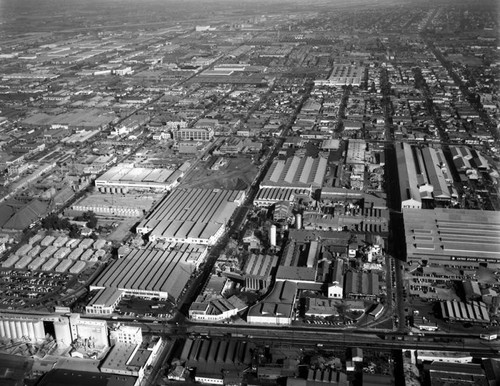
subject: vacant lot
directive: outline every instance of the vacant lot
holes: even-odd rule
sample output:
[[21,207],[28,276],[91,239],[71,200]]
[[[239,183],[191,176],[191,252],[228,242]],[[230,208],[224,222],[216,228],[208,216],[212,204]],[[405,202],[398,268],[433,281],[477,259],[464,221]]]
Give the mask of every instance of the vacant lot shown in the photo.
[[200,162],[188,175],[180,185],[181,188],[205,188],[234,189],[243,190],[250,186],[258,172],[258,167],[252,163],[250,157],[245,157],[233,158],[225,157],[227,163],[218,170],[211,170],[210,168],[217,157],[212,157],[204,162]]

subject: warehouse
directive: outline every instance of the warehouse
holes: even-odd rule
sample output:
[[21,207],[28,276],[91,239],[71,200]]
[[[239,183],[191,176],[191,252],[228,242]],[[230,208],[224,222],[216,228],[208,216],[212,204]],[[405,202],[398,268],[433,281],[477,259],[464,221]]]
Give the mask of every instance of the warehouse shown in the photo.
[[146,219],[137,226],[137,234],[148,234],[151,241],[159,239],[171,242],[189,243],[213,245],[222,234],[235,209],[243,203],[245,196],[244,191],[213,189],[177,189],[165,198]]
[[416,265],[422,265],[451,267],[467,269],[483,266],[496,269],[500,268],[500,219],[498,212],[455,209],[444,209],[438,208],[433,210],[427,210],[403,209],[403,215],[406,244],[407,261]]
[[97,193],[84,197],[76,202],[71,206],[71,210],[76,214],[80,214],[85,212],[92,211],[97,215],[106,216],[129,217],[142,217],[144,213],[150,210],[158,194],[149,194],[121,195],[101,193]]
[[322,152],[315,158],[307,156],[302,156],[296,155],[285,160],[275,160],[272,164],[260,185],[260,189],[277,187],[289,189],[308,189],[312,191],[313,188],[321,188],[327,169],[328,152]]
[[183,177],[183,172],[179,170],[173,170],[157,168],[139,168],[131,165],[122,164],[111,168],[95,181],[95,185],[98,190],[102,192],[114,193],[118,192],[125,193],[130,190],[153,191],[169,191],[178,184],[180,178]]
[[289,325],[292,323],[293,313],[297,290],[297,284],[290,281],[280,281],[275,283],[274,287],[267,297],[250,308],[248,312],[247,319],[248,323],[270,324],[279,325]]
[[443,318],[452,322],[467,322],[483,324],[490,324],[490,318],[485,303],[477,301],[467,302],[469,303],[454,301],[445,301],[440,303],[441,314]]
[[377,272],[361,272],[347,271],[345,275],[345,295],[350,298],[359,299],[375,299],[379,296],[380,292],[379,283],[379,278]]
[[396,149],[396,154],[401,201],[401,208],[414,208],[421,209],[424,201],[431,202],[433,201],[446,203],[451,201],[451,193],[453,190],[451,187],[452,181],[446,161],[445,157],[441,149],[426,147],[421,148],[405,143],[397,143],[395,147]]
[[254,205],[261,207],[267,207],[276,204],[280,202],[293,202],[297,199],[303,198],[304,199],[309,199],[311,194],[311,189],[291,189],[285,188],[275,187],[273,188],[263,188],[259,189],[258,193],[254,201]]
[[195,368],[195,379],[197,383],[212,384],[236,384],[240,384],[244,372],[252,363],[252,358],[255,348],[253,343],[233,340],[229,341],[213,339],[209,340],[196,339],[198,340],[187,339],[185,342],[180,359],[186,367]]
[[278,256],[265,255],[257,255],[253,254],[247,259],[243,269],[243,273],[245,280],[245,287],[249,290],[262,290],[266,291],[270,284],[272,278],[271,274],[278,261]]
[[187,244],[167,244],[165,250],[151,249],[133,249],[124,257],[111,263],[91,286],[90,289],[114,288],[123,290],[126,294],[149,298],[157,297],[164,299],[177,299],[194,270],[202,263],[207,252],[206,246]]

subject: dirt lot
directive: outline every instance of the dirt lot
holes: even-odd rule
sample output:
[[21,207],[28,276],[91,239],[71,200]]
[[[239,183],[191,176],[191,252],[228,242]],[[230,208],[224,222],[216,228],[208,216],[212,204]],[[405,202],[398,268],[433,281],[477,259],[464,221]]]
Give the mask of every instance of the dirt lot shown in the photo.
[[204,162],[200,162],[188,175],[180,185],[181,188],[205,188],[234,189],[243,190],[250,186],[258,172],[258,167],[252,163],[250,157],[243,157],[233,158],[225,157],[227,164],[223,166],[218,170],[209,169],[217,157],[212,157]]

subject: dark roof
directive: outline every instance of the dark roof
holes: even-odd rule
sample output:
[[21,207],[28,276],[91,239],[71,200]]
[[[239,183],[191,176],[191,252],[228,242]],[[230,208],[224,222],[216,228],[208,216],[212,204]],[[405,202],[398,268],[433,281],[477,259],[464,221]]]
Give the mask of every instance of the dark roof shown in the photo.
[[86,386],[90,385],[95,386],[133,386],[137,378],[130,376],[119,375],[103,373],[99,373],[80,371],[74,370],[56,369],[48,372],[41,380],[37,386]]
[[14,229],[21,230],[27,227],[32,223],[40,218],[44,216],[47,210],[47,204],[38,200],[34,200],[16,212],[3,226],[4,228],[9,229]]

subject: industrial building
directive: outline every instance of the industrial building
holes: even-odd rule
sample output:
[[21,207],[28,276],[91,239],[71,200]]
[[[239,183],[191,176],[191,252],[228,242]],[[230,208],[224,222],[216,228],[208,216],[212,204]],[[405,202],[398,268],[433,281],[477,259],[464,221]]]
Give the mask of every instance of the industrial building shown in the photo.
[[243,377],[243,371],[252,364],[253,354],[255,347],[253,343],[233,340],[203,339],[186,339],[179,361],[184,362],[186,367],[195,368],[195,378],[196,382],[208,384],[234,384],[228,381],[229,377],[233,378],[235,373]]
[[346,85],[359,86],[364,78],[365,74],[365,66],[354,65],[349,63],[350,64],[338,64],[334,65],[330,74],[327,79],[319,80],[315,80],[314,82],[316,86],[332,86],[337,87]]
[[312,192],[312,188],[320,188],[323,183],[327,168],[328,156],[328,152],[320,152],[316,158],[305,156],[295,155],[284,160],[274,160],[266,175],[260,185],[260,189],[267,188],[277,188],[275,187],[290,189],[306,189]]
[[137,227],[137,234],[148,234],[151,241],[160,239],[169,242],[191,243],[213,245],[223,233],[235,209],[243,203],[245,196],[245,191],[213,189],[177,189],[165,198]]
[[490,319],[486,304],[479,301],[472,301],[467,303],[456,301],[445,301],[439,303],[442,317],[446,320],[453,322],[468,322],[482,324],[490,324]]
[[169,191],[177,185],[184,174],[183,171],[158,168],[141,168],[123,164],[111,168],[95,180],[95,186],[100,192],[113,193],[126,193],[130,190],[151,191],[157,191],[162,192]]
[[271,283],[273,269],[277,264],[278,260],[278,256],[272,255],[260,255],[252,254],[246,261],[242,273],[245,279],[245,287],[249,290],[266,291]]
[[174,139],[178,141],[210,141],[214,136],[214,130],[212,127],[204,126],[199,126],[197,127],[186,127],[180,128],[174,132]]
[[453,267],[469,269],[484,266],[496,269],[500,268],[500,217],[497,212],[459,209],[444,209],[438,208],[433,210],[403,209],[403,215],[406,245],[406,253],[407,261],[415,266],[422,265]]
[[122,290],[118,290],[112,287],[108,288],[99,289],[97,293],[90,301],[86,306],[85,309],[86,314],[112,314],[122,298],[124,293]]
[[28,314],[10,314],[4,313],[0,315],[0,338],[4,338],[16,340],[24,339],[33,342],[40,343],[46,339],[46,334],[51,335],[56,341],[59,347],[65,348],[69,347],[72,342],[78,338],[93,342],[92,344],[97,348],[104,348],[108,347],[107,324],[105,320],[81,319],[79,314],[62,315],[52,314],[26,315]]
[[192,320],[215,321],[221,321],[234,316],[248,307],[245,302],[234,295],[226,297],[226,290],[231,287],[231,281],[225,277],[213,274],[202,292],[191,305],[189,309],[189,316]]
[[150,210],[154,202],[154,195],[123,195],[97,193],[92,195],[86,196],[74,203],[71,207],[72,212],[80,214],[89,211],[93,211],[96,215],[105,216],[128,217],[142,217],[144,213]]
[[378,273],[374,272],[365,272],[347,271],[345,275],[345,296],[350,298],[359,299],[376,299],[380,295],[379,280]]
[[166,243],[163,249],[154,249],[150,247],[143,249],[132,249],[128,254],[109,265],[90,287],[91,290],[97,289],[112,288],[123,291],[124,294],[148,298],[177,299],[193,272],[203,261],[207,253],[206,246],[190,244]]
[[277,281],[269,294],[261,301],[251,307],[248,312],[247,319],[248,323],[268,324],[281,325],[291,325],[294,315],[294,311],[293,313],[297,291],[297,285],[295,282],[287,281]]
[[445,157],[441,149],[426,147],[422,148],[401,142],[395,144],[401,202],[401,208],[414,208],[421,209],[424,202],[432,203],[433,201],[437,202],[448,203],[456,194],[452,186],[453,182],[446,161]]
[[204,321],[209,321],[213,322],[220,321],[227,319],[238,314],[238,313],[243,311],[248,307],[245,302],[238,298],[238,297],[234,295],[228,298],[219,297],[207,300],[200,299],[201,295],[191,305],[189,309],[189,316],[191,320]]
[[260,188],[256,197],[254,201],[254,205],[261,207],[266,207],[282,202],[293,202],[301,198],[309,199],[311,195],[310,189],[292,189],[277,187],[271,187],[269,188]]

